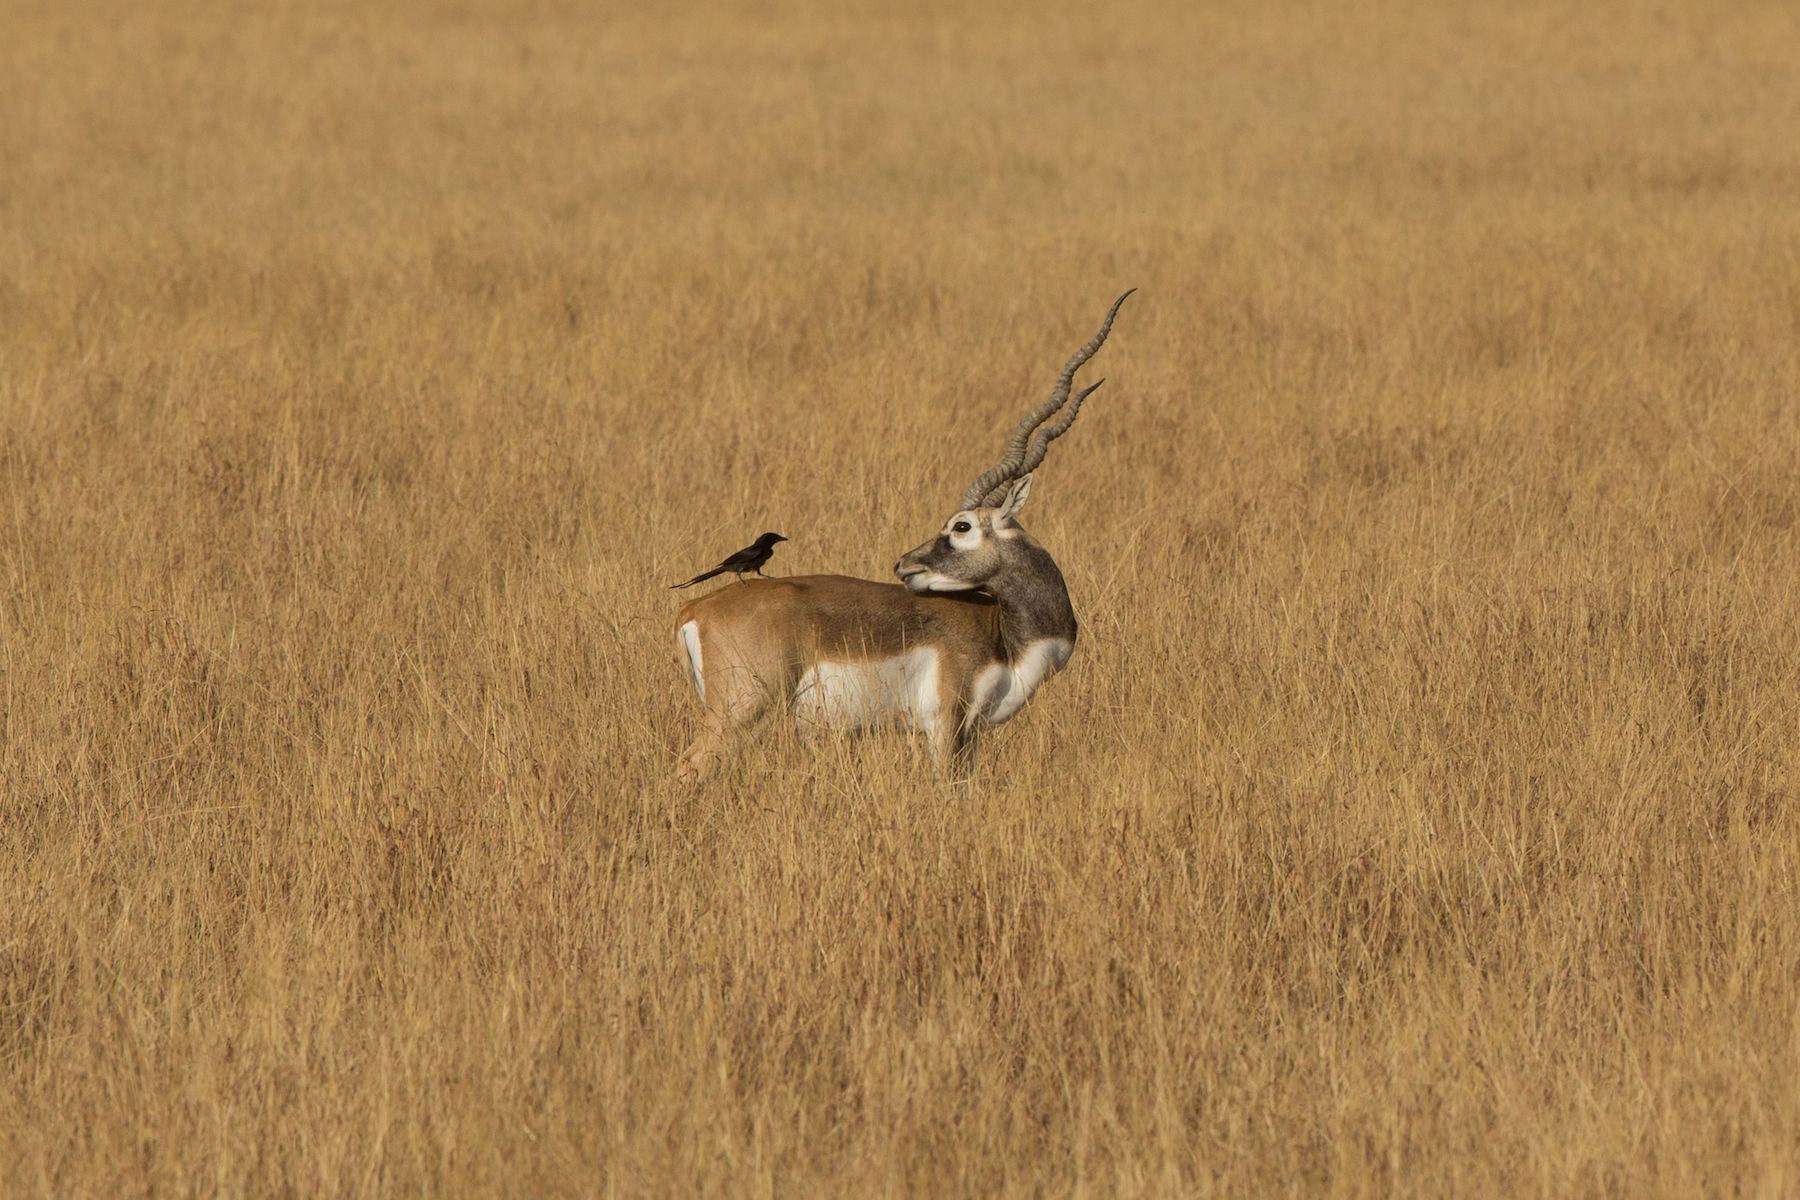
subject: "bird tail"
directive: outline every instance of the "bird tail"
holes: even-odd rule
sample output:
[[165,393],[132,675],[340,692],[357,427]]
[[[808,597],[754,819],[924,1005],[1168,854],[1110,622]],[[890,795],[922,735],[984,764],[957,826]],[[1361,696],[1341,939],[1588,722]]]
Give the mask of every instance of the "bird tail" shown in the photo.
[[698,575],[684,583],[672,585],[670,590],[677,590],[689,587],[725,572],[731,568],[720,566]]

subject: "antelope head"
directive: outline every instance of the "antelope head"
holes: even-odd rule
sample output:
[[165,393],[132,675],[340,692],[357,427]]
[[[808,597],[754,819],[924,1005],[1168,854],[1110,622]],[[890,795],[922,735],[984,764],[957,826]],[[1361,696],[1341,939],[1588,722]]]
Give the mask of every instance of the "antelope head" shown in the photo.
[[1044,461],[1051,443],[1070,429],[1086,399],[1105,382],[1104,378],[1072,394],[1075,373],[1100,349],[1110,332],[1115,316],[1134,288],[1113,302],[1097,334],[1070,357],[1047,400],[1026,413],[1017,425],[1000,461],[975,479],[962,496],[960,506],[935,537],[903,555],[894,566],[895,575],[914,593],[944,593],[986,590],[997,594],[1011,578],[1043,578],[1061,590],[1062,577],[1050,557],[1015,520],[1029,493],[1032,474]]

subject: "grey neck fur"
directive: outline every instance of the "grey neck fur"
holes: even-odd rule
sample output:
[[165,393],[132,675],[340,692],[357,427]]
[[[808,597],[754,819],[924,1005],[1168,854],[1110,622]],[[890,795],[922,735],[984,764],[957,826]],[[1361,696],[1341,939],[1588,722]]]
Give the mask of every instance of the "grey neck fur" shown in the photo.
[[1027,536],[1020,536],[1010,548],[1023,560],[986,583],[986,590],[993,595],[1001,610],[1001,635],[1009,660],[1033,642],[1045,638],[1061,638],[1072,643],[1077,639],[1078,625],[1062,574],[1050,554]]

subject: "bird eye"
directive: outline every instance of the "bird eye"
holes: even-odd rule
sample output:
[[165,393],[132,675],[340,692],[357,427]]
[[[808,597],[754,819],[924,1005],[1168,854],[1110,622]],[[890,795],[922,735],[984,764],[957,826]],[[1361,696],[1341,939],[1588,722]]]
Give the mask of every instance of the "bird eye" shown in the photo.
[[972,527],[970,523],[966,521],[958,521],[952,525],[952,531],[956,533],[968,533]]

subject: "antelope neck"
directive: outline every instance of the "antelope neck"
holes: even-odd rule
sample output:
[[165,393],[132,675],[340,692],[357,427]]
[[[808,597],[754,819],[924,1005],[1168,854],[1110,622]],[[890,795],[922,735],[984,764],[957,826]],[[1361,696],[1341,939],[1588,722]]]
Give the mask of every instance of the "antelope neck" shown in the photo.
[[987,588],[999,607],[999,631],[1002,648],[1009,661],[1017,658],[1032,645],[1047,638],[1074,643],[1077,636],[1077,623],[1063,578],[1048,554],[1038,549],[1036,555],[1042,557],[1031,572],[1013,574],[1004,581],[991,581]]

